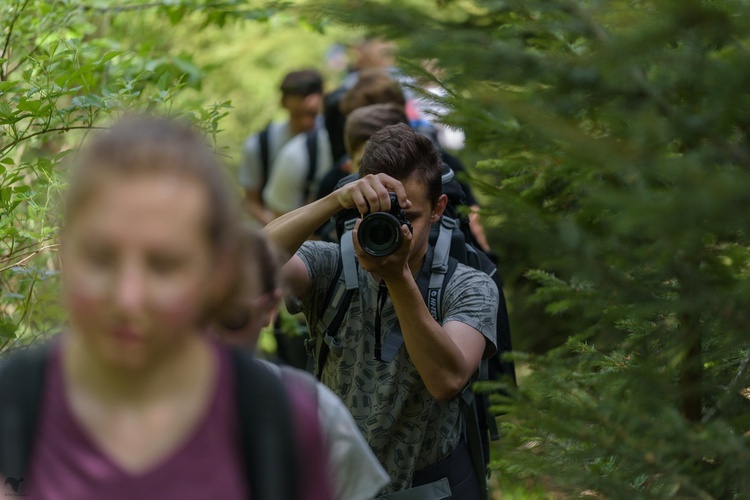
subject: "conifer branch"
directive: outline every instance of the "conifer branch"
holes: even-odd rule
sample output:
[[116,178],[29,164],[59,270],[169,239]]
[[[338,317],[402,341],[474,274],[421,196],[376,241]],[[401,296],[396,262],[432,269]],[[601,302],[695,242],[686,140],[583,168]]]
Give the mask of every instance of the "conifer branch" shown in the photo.
[[719,411],[721,406],[739,389],[739,385],[746,375],[750,366],[750,352],[748,352],[742,361],[735,376],[729,384],[725,387],[723,396],[717,401],[716,405],[708,410],[702,420],[703,425],[707,423],[716,416]]

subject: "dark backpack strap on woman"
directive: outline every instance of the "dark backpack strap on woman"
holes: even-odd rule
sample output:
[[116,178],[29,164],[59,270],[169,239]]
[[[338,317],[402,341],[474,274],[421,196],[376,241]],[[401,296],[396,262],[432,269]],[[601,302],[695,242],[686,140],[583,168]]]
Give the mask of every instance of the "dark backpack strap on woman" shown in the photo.
[[248,351],[232,350],[237,377],[237,403],[240,421],[241,444],[247,480],[253,500],[296,500],[300,498],[298,494],[298,481],[301,457],[297,456],[291,404],[281,379],[266,368],[261,366]]
[[49,350],[47,345],[17,351],[0,366],[0,477],[21,481],[26,475],[32,451],[39,412],[47,357]]

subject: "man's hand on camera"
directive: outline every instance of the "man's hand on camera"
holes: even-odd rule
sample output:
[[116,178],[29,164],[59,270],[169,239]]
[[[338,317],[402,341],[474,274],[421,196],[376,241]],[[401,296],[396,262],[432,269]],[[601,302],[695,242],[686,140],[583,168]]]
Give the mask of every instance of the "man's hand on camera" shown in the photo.
[[401,244],[397,250],[391,254],[383,257],[377,257],[365,252],[359,243],[357,230],[358,231],[362,218],[356,220],[353,232],[353,240],[355,252],[359,261],[360,266],[365,270],[372,273],[388,282],[398,280],[411,273],[409,269],[408,262],[413,234],[405,224],[401,224]]
[[407,209],[412,205],[408,198],[401,182],[385,174],[376,175],[368,175],[352,183],[346,185],[336,191],[336,198],[343,209],[356,208],[360,214],[366,214],[370,212],[388,211],[390,207],[389,191],[395,192],[402,208]]

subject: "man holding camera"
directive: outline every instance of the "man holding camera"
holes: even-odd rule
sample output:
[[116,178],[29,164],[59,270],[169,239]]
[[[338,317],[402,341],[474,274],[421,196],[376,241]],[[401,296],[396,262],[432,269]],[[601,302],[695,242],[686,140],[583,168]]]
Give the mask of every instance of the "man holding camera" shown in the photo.
[[[339,274],[341,254],[338,244],[306,240],[312,231],[341,210],[355,209],[365,218],[356,220],[351,239],[358,262],[357,275],[358,287],[338,329],[325,343],[330,349],[320,372],[321,379],[344,401],[377,457],[393,479],[384,492],[390,498],[479,498],[479,492],[467,446],[462,438],[461,393],[483,358],[494,354],[498,290],[488,275],[459,264],[447,285],[441,302],[442,324],[433,319],[415,280],[430,254],[430,225],[439,221],[448,200],[442,193],[440,156],[430,141],[403,124],[386,127],[375,133],[365,147],[357,181],[347,184],[324,198],[276,219],[265,229],[276,245],[294,255],[282,269],[291,294],[300,298],[311,331],[315,336],[329,302],[328,291]],[[381,251],[393,240],[386,225],[370,229],[364,238],[359,234],[369,214],[387,211],[397,219],[397,236],[392,253]],[[384,348],[395,334],[403,337],[403,344],[389,356]],[[393,199],[401,207],[391,207]]]

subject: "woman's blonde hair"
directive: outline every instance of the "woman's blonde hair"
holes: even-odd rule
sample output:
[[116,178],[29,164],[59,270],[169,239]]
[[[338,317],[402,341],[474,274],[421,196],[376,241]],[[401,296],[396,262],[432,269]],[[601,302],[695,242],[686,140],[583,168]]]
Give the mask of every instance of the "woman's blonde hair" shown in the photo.
[[147,176],[184,176],[195,180],[204,188],[208,198],[209,211],[206,223],[206,235],[216,255],[217,263],[223,268],[228,268],[226,286],[218,291],[211,309],[220,310],[234,295],[239,279],[234,271],[240,264],[239,255],[242,213],[238,193],[231,185],[224,169],[200,133],[194,128],[178,121],[162,118],[138,116],[126,118],[95,137],[75,158],[68,188],[64,201],[62,227],[68,225],[102,185],[107,180]]

